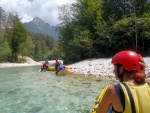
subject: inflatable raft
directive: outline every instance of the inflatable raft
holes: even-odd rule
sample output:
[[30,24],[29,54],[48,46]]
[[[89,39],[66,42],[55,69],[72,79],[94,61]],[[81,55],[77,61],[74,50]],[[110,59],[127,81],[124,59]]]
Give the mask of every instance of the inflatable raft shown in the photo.
[[69,73],[65,70],[60,70],[57,75],[59,76],[63,76],[68,74]]
[[[56,71],[55,68],[56,67],[50,67],[49,66],[48,71]],[[71,68],[67,67],[64,69],[68,72],[72,71],[71,70]]]
[[[60,76],[66,75],[71,72],[71,68],[67,67],[63,70],[60,70],[57,75]],[[48,71],[56,71],[55,68],[56,67],[48,67]],[[39,69],[39,72],[41,72],[41,69]]]
[[49,67],[48,66],[48,71],[56,71],[55,68],[56,67],[51,67],[53,66]]
[[[97,113],[98,106],[102,99],[104,94],[105,94],[105,93],[107,89],[110,85],[108,85],[104,87],[101,92],[97,99],[95,101],[94,105],[92,109],[92,113]],[[113,107],[110,107],[108,113],[111,113],[111,108]]]

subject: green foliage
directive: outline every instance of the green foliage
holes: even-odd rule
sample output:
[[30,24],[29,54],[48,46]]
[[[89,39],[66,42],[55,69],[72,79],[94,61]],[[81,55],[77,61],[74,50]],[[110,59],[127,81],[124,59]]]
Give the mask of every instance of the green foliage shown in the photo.
[[141,20],[139,24],[140,28],[143,29],[142,33],[141,34],[149,39],[150,39],[150,13],[144,13],[142,17],[141,16]]
[[73,62],[89,58],[102,57],[112,56],[115,52],[126,49],[136,50],[141,53],[147,53],[148,55],[149,49],[149,43],[148,45],[150,33],[149,30],[150,25],[149,22],[149,18],[150,4],[149,0],[142,1],[140,0],[103,0],[76,0],[76,2],[70,5],[64,5],[59,9],[60,13],[59,15],[62,22],[58,27],[60,31],[59,44],[62,50],[64,59],[65,59],[69,62]]
[[[59,38],[60,40],[60,44],[59,44],[61,47],[64,55],[64,59],[68,61],[68,62],[73,61],[83,60],[83,59],[92,57],[94,51],[97,51],[95,47],[93,45],[97,37],[96,36],[96,30],[95,26],[97,25],[97,20],[101,19],[101,21],[103,21],[102,18],[102,9],[101,11],[102,4],[101,0],[94,1],[92,0],[77,0],[77,3],[73,4],[72,3],[72,7],[67,6],[67,5],[62,7],[60,13],[60,18],[63,22],[58,27],[59,31],[60,29],[60,34],[61,34]],[[67,12],[70,11],[72,12],[72,16],[65,14],[71,14],[69,13],[65,13],[63,12]],[[66,20],[66,17],[70,18]],[[81,53],[82,54],[77,54],[77,53]],[[73,18],[70,17],[74,16],[73,17]]]
[[26,29],[24,27],[17,15],[18,14],[11,13],[11,12],[7,14],[4,10],[0,21],[3,22],[0,24],[4,27],[0,28],[0,62],[8,62],[6,61],[13,62],[25,62],[24,59],[18,59],[18,57],[19,55],[26,56],[30,57],[37,61],[46,59],[50,56],[47,56],[50,51],[55,47],[55,42],[52,37],[40,34],[32,33],[28,33]]
[[[90,38],[91,36],[90,32],[87,30],[78,31],[81,29],[76,29],[74,32],[74,39],[69,42],[70,51],[68,51],[69,56],[70,54],[71,59],[76,59],[77,61],[80,60],[84,60],[82,59],[87,58],[92,57],[89,55],[92,55],[93,47],[92,48],[93,42],[94,41]],[[77,56],[75,56],[74,53],[81,53]]]
[[34,50],[35,46],[32,39],[30,38],[32,37],[27,36],[26,40],[23,42],[19,44],[19,51],[18,49],[19,54],[21,54],[23,56],[28,56],[33,57],[34,53]]
[[58,47],[60,46],[56,46],[50,51],[48,51],[50,52],[46,54],[46,57],[52,59],[50,60],[54,60],[56,58],[63,59],[63,54],[60,48]]
[[[52,57],[48,54],[55,46],[55,42],[53,38],[49,36],[41,34],[33,33],[29,33],[29,36],[32,37],[32,41],[30,40],[33,44],[30,43],[31,49],[31,53],[33,50],[33,54],[32,52],[29,56],[33,58],[38,61],[41,60],[48,59],[46,58]],[[35,46],[34,47],[34,48],[31,47]]]
[[[136,45],[135,42],[136,42],[136,38],[135,37],[137,31],[138,45],[138,51],[142,52],[147,51],[148,51],[147,47],[149,47],[149,45],[148,41],[150,38],[150,21],[149,23],[150,19],[148,15],[147,17],[146,15],[140,18],[136,18],[136,20],[135,19],[130,17],[131,18],[126,18],[121,20],[117,22],[114,26],[113,33],[114,31],[114,36],[113,40],[116,40],[116,42],[121,42],[115,46],[117,47],[115,48],[119,48],[123,47],[127,49],[129,49],[129,48],[134,50]],[[135,23],[136,21],[136,26],[135,27]]]
[[127,14],[124,14],[128,12],[125,10],[125,3],[124,5],[125,0],[116,0],[118,1],[114,0],[103,0],[103,7],[102,7],[104,14],[103,12],[103,17],[105,21],[111,25],[112,24],[116,21],[120,19],[125,15]]
[[137,17],[141,17],[143,14],[147,12],[148,14],[150,7],[150,5],[149,0],[103,0],[103,12],[104,10],[103,16],[104,20],[110,24],[111,25],[115,22],[119,20],[120,20],[125,17],[129,17],[134,14],[136,14]]
[[20,21],[18,17],[16,16],[13,20],[13,33],[11,37],[11,46],[13,53],[18,53],[19,48],[19,44],[25,41],[27,37],[27,31],[24,27],[22,23]]
[[11,55],[11,50],[7,41],[4,37],[3,32],[0,32],[0,62],[8,61],[7,60],[9,55]]

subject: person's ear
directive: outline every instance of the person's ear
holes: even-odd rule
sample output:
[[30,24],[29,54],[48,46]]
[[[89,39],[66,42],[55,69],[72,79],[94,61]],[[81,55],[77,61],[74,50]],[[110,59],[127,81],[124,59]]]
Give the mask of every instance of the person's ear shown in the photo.
[[122,65],[119,69],[119,73],[122,74],[124,70],[124,67]]

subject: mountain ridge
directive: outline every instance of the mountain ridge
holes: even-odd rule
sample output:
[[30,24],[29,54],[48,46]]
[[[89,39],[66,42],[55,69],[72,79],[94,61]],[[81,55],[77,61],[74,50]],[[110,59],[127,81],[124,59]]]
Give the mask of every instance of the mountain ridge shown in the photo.
[[34,17],[36,18],[32,18],[34,19],[28,22],[23,23],[24,27],[29,31],[31,32],[44,34],[50,36],[55,40],[57,41],[58,39],[58,34],[56,30],[56,26],[51,26],[47,23],[46,23],[41,19],[38,17]]

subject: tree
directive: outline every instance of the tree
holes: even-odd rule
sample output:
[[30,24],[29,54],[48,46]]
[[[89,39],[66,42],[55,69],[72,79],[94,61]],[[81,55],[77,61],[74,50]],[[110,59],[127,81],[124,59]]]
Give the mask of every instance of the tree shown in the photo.
[[[93,53],[94,48],[93,47],[93,40],[91,38],[91,32],[90,34],[89,30],[82,30],[80,33],[80,29],[76,28],[74,32],[76,32],[74,35],[74,39],[69,42],[70,48],[71,46],[71,52],[70,50],[69,55],[71,60],[74,59],[72,60],[76,59],[76,61],[81,60],[83,60],[85,58],[90,58]],[[80,53],[80,54],[76,56],[77,55],[72,54],[74,53]]]
[[[150,33],[149,35],[150,29],[150,18],[149,14],[146,14],[144,15],[140,18],[136,18],[136,27],[137,25],[136,31],[135,30],[134,26],[135,22],[135,19],[131,17],[127,18],[125,18],[117,22],[116,23],[113,28],[114,39],[113,37],[112,40],[116,41],[117,45],[115,45],[116,48],[125,49],[123,48],[128,49],[136,50],[136,46],[138,46],[137,49],[138,47],[138,52],[144,53],[145,51],[149,51],[149,49],[148,49],[150,45],[149,45],[148,41],[150,38]],[[138,38],[138,44],[136,41],[137,39],[135,37],[135,33],[136,32],[137,32]]]
[[[93,50],[97,51],[97,46],[95,43],[98,39],[99,37],[96,36],[96,29],[97,21],[99,18],[102,22],[103,21],[102,16],[102,12],[101,8],[102,2],[101,0],[77,0],[76,3],[72,4],[71,7],[66,7],[71,9],[66,10],[66,8],[62,7],[60,13],[61,18],[62,22],[58,27],[60,31],[60,41],[63,52],[67,59],[67,60],[70,59],[75,61],[80,60],[86,58],[92,57],[93,53]],[[62,14],[69,14],[68,17],[70,17],[70,19],[62,18],[67,16]],[[76,54],[76,53],[80,51],[82,51],[82,55]],[[71,16],[70,15],[70,13],[64,13],[65,11],[67,11],[65,12],[71,11]],[[70,55],[68,59],[68,54]],[[88,55],[87,53],[88,50]],[[69,52],[70,50],[70,54]],[[88,44],[85,44],[86,43]]]
[[103,19],[109,24],[107,25],[112,25],[112,23],[122,18],[123,18],[124,14],[125,16],[127,12],[124,5],[125,1],[126,0],[103,0],[103,8],[102,6],[103,12]]
[[35,46],[33,42],[32,37],[27,36],[26,40],[24,42],[20,43],[18,49],[19,47],[18,52],[18,53],[22,55],[23,56],[28,56],[33,58],[34,54],[34,50]]
[[4,37],[4,33],[2,32],[0,32],[0,62],[3,62],[8,60],[8,56],[11,55],[11,48],[10,48],[8,43],[6,39]]
[[1,27],[2,24],[1,21],[2,23],[2,7],[0,7],[0,31],[1,29],[2,25]]
[[[108,29],[104,32],[106,38],[103,37],[100,41],[105,43],[102,44],[106,46],[108,41],[110,43],[109,46],[112,46],[111,48],[115,49],[114,47],[118,50],[118,45],[120,50],[125,48],[132,49],[136,51],[141,51],[139,45],[141,42],[140,43],[141,36],[139,32],[140,32],[139,23],[144,13],[148,13],[150,8],[150,4],[149,0],[144,0],[146,1],[140,0],[103,0],[103,8],[104,14],[103,12],[103,17],[107,24],[105,25],[108,25],[104,28]],[[116,32],[114,28],[114,26],[118,25],[118,24],[122,25],[117,27],[117,28],[119,31],[120,32]],[[97,34],[100,36],[103,34],[99,33]],[[97,27],[99,31],[99,29],[101,27]],[[103,39],[105,40],[101,41]],[[115,43],[116,43],[118,44],[116,45]],[[122,46],[122,47],[120,46],[121,44]],[[124,29],[123,27],[124,25]],[[129,35],[130,33],[130,37]],[[118,40],[115,40],[116,39]]]
[[20,20],[17,15],[13,18],[13,22],[12,35],[8,38],[10,38],[10,45],[12,49],[12,56],[13,54],[16,62],[18,58],[19,47],[19,43],[20,44],[26,41],[27,35],[27,31],[24,27],[22,23],[21,24]]

